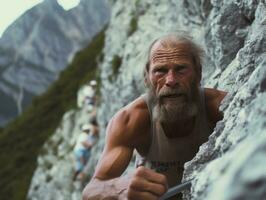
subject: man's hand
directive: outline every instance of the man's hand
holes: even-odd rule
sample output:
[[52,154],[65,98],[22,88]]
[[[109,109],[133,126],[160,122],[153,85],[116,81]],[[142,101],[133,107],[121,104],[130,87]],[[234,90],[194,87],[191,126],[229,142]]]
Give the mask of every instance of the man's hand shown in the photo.
[[142,199],[149,200],[158,200],[167,190],[167,180],[165,176],[161,174],[155,172],[150,169],[141,166],[136,169],[136,170],[129,184],[128,193],[128,199],[131,200],[138,200]]

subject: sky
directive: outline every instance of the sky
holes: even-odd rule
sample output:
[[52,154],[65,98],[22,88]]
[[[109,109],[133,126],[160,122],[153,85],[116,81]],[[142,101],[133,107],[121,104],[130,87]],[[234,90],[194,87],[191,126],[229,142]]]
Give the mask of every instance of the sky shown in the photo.
[[[31,8],[37,4],[43,1],[44,0],[5,0],[7,1],[2,0],[2,2],[0,4],[0,37],[6,28],[15,20],[20,16],[27,10]],[[71,8],[76,6],[81,1],[79,0],[58,0],[58,2],[63,8],[67,10]]]

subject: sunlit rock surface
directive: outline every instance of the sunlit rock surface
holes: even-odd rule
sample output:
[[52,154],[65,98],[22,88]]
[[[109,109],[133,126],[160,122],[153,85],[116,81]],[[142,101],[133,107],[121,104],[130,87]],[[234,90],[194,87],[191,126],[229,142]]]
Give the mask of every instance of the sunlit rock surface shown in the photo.
[[[192,192],[186,195],[186,199],[204,199],[208,200],[215,199],[219,200],[238,199],[266,199],[266,171],[264,159],[266,155],[266,142],[265,138],[266,130],[266,106],[265,102],[266,64],[266,8],[264,1],[245,1],[237,2],[233,1],[229,4],[224,3],[221,7],[214,8],[211,12],[213,23],[209,28],[210,32],[219,30],[219,25],[221,30],[227,30],[230,28],[235,31],[231,32],[230,37],[241,37],[243,41],[241,46],[233,45],[230,49],[234,49],[235,55],[228,59],[228,54],[221,51],[217,54],[221,62],[223,59],[226,65],[217,67],[216,72],[207,81],[209,86],[216,86],[229,92],[220,109],[224,112],[224,119],[218,123],[214,132],[210,137],[208,142],[204,144],[195,158],[186,165],[185,179],[194,178]],[[239,7],[236,11],[231,13],[230,17],[241,22],[240,16],[248,22],[245,28],[241,23],[224,20],[216,24],[216,20],[223,17],[227,10],[232,9],[232,5]],[[209,44],[214,54],[219,49],[219,45],[216,44],[213,39],[209,39]],[[229,37],[224,34],[219,37],[220,44],[227,44]],[[219,14],[213,14],[218,10]]]
[[[266,64],[265,55],[266,46],[265,37],[266,15],[265,0],[243,0],[215,1],[201,0],[197,1],[187,0],[178,1],[148,0],[136,1],[127,0],[123,1],[112,1],[112,12],[110,24],[107,29],[103,60],[100,64],[102,84],[101,93],[101,103],[98,109],[98,120],[101,131],[101,139],[96,148],[93,148],[89,174],[91,176],[104,144],[106,124],[117,110],[145,91],[142,79],[142,70],[145,63],[145,54],[151,41],[158,36],[170,31],[183,30],[188,31],[200,45],[206,49],[206,59],[204,64],[202,85],[206,87],[212,87],[229,92],[222,104],[221,109],[224,113],[224,119],[218,123],[208,142],[202,145],[198,153],[191,162],[186,163],[184,176],[184,180],[194,179],[191,190],[184,194],[185,199],[206,200],[266,199],[266,170],[264,162],[266,154],[266,106],[265,102],[266,94]],[[56,155],[52,161],[53,166],[67,168],[70,173],[69,154],[62,157]],[[39,164],[36,175],[40,169],[39,177],[46,173],[52,173],[49,168]],[[33,187],[44,187],[50,182],[40,183],[33,179]],[[53,185],[58,181],[63,183],[63,176],[54,174]],[[70,175],[66,174],[64,178],[68,177],[69,182],[65,181],[66,188],[70,187]],[[59,184],[60,191],[65,184]],[[46,155],[42,155],[39,159],[44,159]],[[40,199],[48,199],[44,196]]]
[[93,36],[101,30],[106,24],[110,17],[110,9],[105,0],[82,0],[78,6],[66,11],[58,4],[56,0],[45,0],[31,9],[30,9],[13,23],[4,33],[0,39],[0,126],[2,126],[22,112],[24,108],[31,103],[32,97],[40,94],[45,91],[52,82],[56,80],[61,70],[63,70],[72,59],[76,52],[87,45]]

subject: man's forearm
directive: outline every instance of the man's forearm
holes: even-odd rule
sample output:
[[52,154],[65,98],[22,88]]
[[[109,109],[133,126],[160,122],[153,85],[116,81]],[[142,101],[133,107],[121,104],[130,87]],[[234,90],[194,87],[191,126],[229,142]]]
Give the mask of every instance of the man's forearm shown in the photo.
[[83,191],[83,200],[126,200],[127,198],[127,190],[129,182],[129,178],[127,176],[124,176],[109,180],[100,180],[96,178],[93,178],[85,188]]

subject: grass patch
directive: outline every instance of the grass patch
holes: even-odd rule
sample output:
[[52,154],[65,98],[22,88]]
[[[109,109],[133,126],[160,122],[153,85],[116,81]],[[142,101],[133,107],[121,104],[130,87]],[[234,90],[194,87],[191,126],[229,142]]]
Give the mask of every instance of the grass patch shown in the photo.
[[122,58],[120,56],[116,55],[115,55],[112,60],[111,66],[112,68],[112,73],[113,74],[109,75],[108,79],[109,77],[109,81],[114,81],[117,77],[118,73],[122,63]]
[[37,163],[37,157],[44,143],[54,132],[60,122],[63,115],[68,110],[76,107],[76,102],[77,92],[80,87],[88,81],[92,79],[98,79],[98,69],[96,59],[101,52],[104,44],[104,31],[101,31],[92,41],[87,48],[77,53],[73,61],[60,75],[59,79],[51,85],[47,91],[41,96],[34,98],[32,105],[19,117],[15,120],[7,125],[4,129],[0,130],[0,187],[0,194],[1,200],[21,200],[25,199],[28,191],[30,182]]
[[134,15],[131,19],[129,26],[128,35],[129,36],[131,36],[138,28],[138,18],[135,16]]

